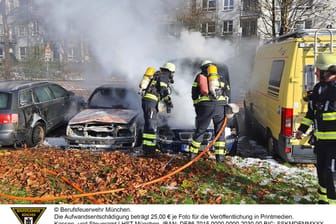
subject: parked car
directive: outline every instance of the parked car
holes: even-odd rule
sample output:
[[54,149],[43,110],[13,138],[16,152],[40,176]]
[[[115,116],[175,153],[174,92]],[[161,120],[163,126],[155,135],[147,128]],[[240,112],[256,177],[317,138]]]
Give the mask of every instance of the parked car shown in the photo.
[[93,91],[88,100],[87,108],[72,118],[67,125],[66,134],[66,140],[70,147],[79,148],[102,149],[111,149],[135,147],[141,145],[142,133],[144,123],[140,97],[134,89],[127,87],[122,87],[111,84],[107,84],[98,87]]
[[25,144],[29,147],[33,147],[44,141],[46,135],[53,130],[61,126],[66,124],[71,117],[79,112],[83,107],[86,101],[81,97],[76,95],[72,92],[65,89],[61,86],[55,83],[44,81],[0,81],[0,146],[7,146],[21,147]]

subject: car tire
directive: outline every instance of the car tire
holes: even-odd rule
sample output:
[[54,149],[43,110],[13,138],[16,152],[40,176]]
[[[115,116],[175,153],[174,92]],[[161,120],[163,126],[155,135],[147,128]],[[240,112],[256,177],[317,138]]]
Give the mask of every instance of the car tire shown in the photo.
[[45,139],[46,134],[44,126],[41,122],[38,122],[34,127],[29,129],[26,141],[28,147],[34,147],[38,145],[43,143]]

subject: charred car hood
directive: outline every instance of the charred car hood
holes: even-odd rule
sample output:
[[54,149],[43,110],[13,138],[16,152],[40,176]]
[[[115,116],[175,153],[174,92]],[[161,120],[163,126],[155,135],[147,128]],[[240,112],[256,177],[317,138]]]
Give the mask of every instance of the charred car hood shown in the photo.
[[72,124],[76,124],[92,122],[112,123],[116,123],[125,124],[130,123],[133,119],[139,115],[139,112],[135,110],[123,109],[85,109],[73,117],[69,122],[70,126]]

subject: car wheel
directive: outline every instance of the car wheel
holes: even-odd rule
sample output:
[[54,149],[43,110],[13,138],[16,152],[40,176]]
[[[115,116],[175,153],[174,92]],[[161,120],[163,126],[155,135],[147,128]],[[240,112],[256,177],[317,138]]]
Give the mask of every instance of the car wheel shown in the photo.
[[44,127],[42,123],[38,122],[34,127],[29,129],[27,138],[26,142],[27,142],[28,147],[33,147],[37,145],[41,144],[44,142],[45,136],[46,135]]

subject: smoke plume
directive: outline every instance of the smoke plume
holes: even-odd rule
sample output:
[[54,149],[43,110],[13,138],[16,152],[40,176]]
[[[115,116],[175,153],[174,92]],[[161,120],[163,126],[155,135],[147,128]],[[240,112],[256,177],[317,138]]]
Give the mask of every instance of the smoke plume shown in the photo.
[[[154,0],[143,0],[139,1],[129,0],[116,1],[106,0],[99,0],[95,1],[89,0],[37,0],[37,3],[49,29],[53,31],[55,39],[60,38],[68,39],[75,38],[81,38],[88,42],[92,53],[105,74],[95,74],[88,72],[87,76],[105,80],[110,77],[124,80],[136,88],[143,74],[148,66],[152,66],[158,69],[167,61],[179,58],[207,58],[225,63],[230,61],[235,63],[228,64],[231,75],[231,81],[232,89],[235,89],[234,82],[242,79],[235,73],[236,68],[241,69],[243,60],[229,60],[238,56],[235,51],[236,47],[231,42],[215,38],[205,38],[198,32],[183,31],[178,38],[166,38],[162,31],[164,27],[162,19],[167,10],[178,6],[181,1],[175,0],[160,1]],[[185,127],[194,127],[194,118],[195,114],[192,104],[190,91],[195,71],[179,70],[179,64],[176,69],[173,98],[174,108],[170,117],[173,124]]]

